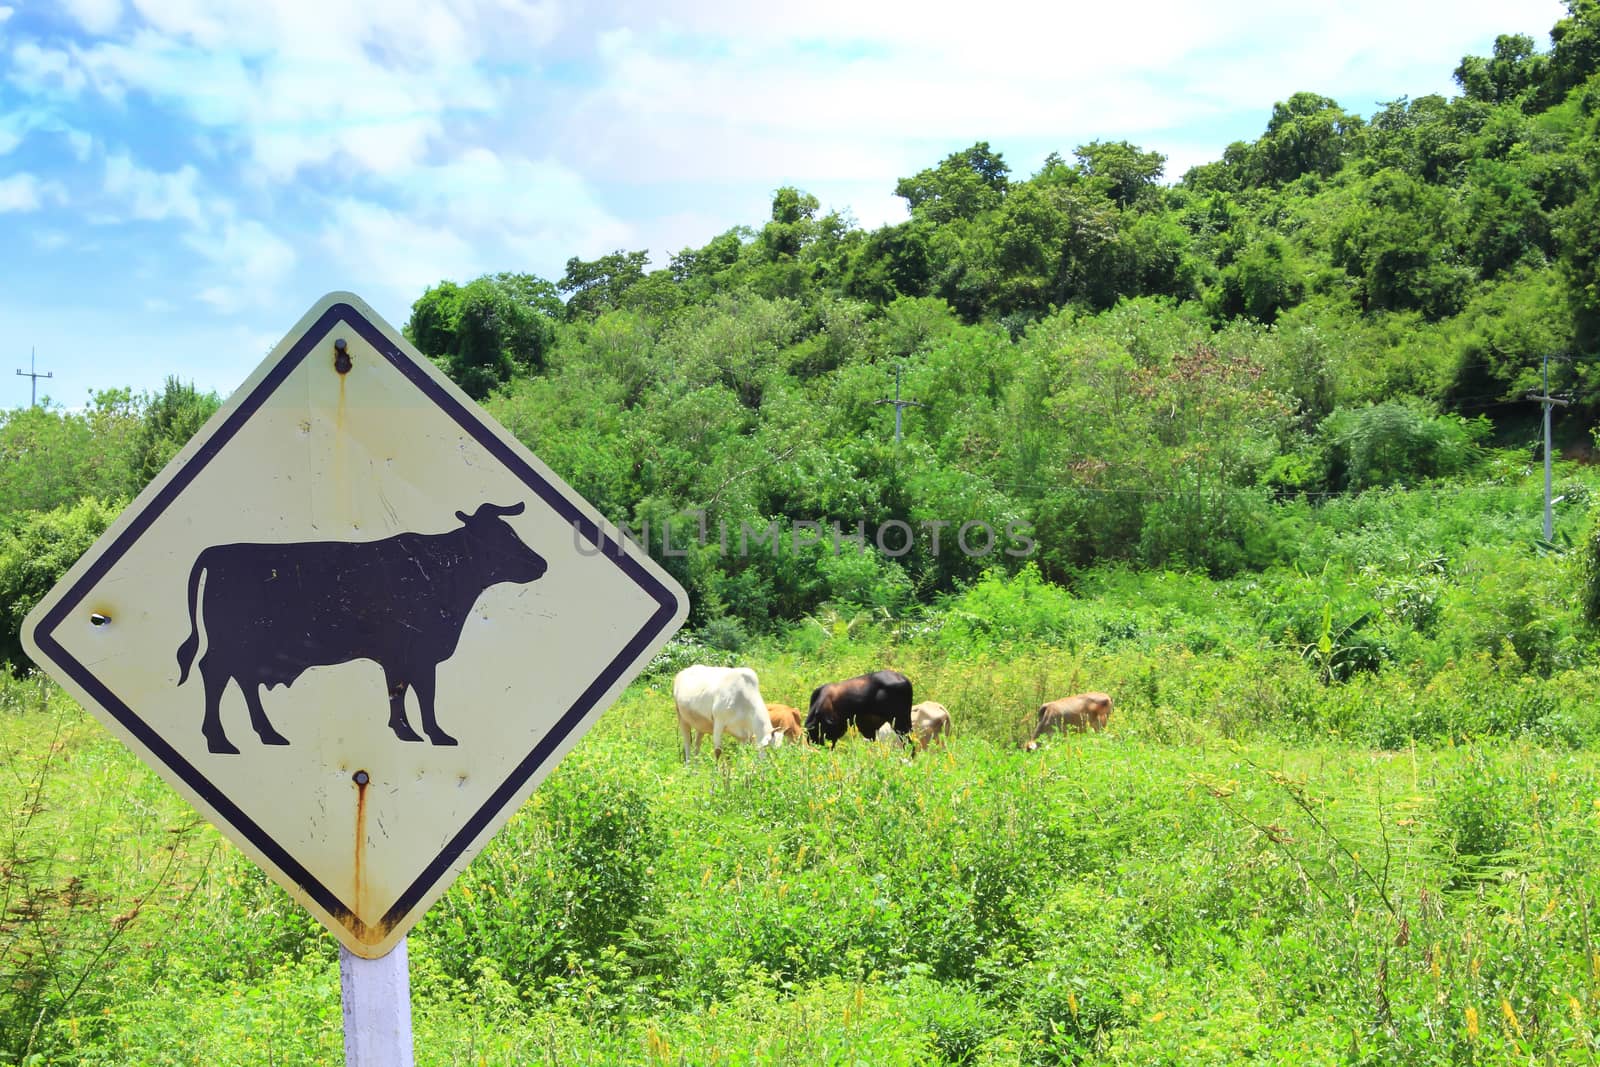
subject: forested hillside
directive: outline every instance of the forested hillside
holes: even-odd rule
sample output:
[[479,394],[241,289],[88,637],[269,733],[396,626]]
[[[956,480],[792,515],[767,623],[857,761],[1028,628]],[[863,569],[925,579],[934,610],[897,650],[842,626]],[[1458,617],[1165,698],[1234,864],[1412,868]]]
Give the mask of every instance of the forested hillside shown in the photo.
[[[1082,144],[1023,173],[981,141],[897,182],[910,219],[868,231],[795,187],[776,190],[769,220],[732,229],[650,271],[647,249],[572,260],[557,282],[513,271],[432,287],[417,300],[406,329],[415,343],[609,517],[631,530],[691,591],[696,625],[730,645],[824,607],[900,614],[958,590],[992,568],[1036,563],[1045,578],[1072,587],[1088,567],[1119,562],[1227,575],[1302,565],[1303,532],[1330,498],[1383,486],[1411,486],[1468,471],[1489,443],[1537,457],[1535,390],[1549,356],[1551,389],[1575,399],[1559,416],[1558,443],[1583,459],[1600,401],[1600,181],[1600,5],[1573,0],[1546,53],[1525,36],[1500,36],[1490,56],[1465,56],[1455,71],[1459,95],[1396,99],[1367,117],[1310,92],[1277,103],[1262,135],[1167,183],[1162,155],[1122,141]],[[12,634],[29,604],[200,424],[218,402],[172,381],[159,397],[108,390],[86,412],[17,410],[0,416],[0,601]],[[906,400],[903,442],[894,439],[896,387]]]
[[[1330,496],[1463,472],[1486,442],[1533,449],[1541,366],[1551,356],[1551,388],[1577,399],[1561,416],[1561,440],[1584,455],[1600,392],[1596,377],[1600,195],[1600,6],[1575,0],[1544,53],[1526,36],[1500,36],[1490,57],[1466,56],[1455,72],[1460,95],[1396,99],[1367,117],[1311,92],[1276,103],[1262,136],[1180,176],[1164,175],[1164,157],[1126,142],[1093,142],[1041,161],[1010,161],[980,142],[898,182],[910,220],[867,231],[798,188],[776,190],[769,219],[736,227],[650,271],[646,249],[570,261],[558,282],[512,272],[433,287],[415,303],[409,336],[605,512],[641,536],[693,593],[700,626],[725,617],[748,629],[799,616],[827,602],[898,611],[1021,558],[1004,531],[1028,529],[1044,575],[1067,584],[1086,566],[1117,560],[1225,574],[1295,562],[1302,516]],[[999,536],[988,555],[951,550],[964,523],[984,523]],[[782,550],[739,553],[741,528],[757,537],[778,519]],[[844,536],[887,529],[876,553],[834,544],[832,522]],[[904,443],[893,442],[895,374],[906,399]],[[687,556],[663,551],[662,527],[673,516]]]

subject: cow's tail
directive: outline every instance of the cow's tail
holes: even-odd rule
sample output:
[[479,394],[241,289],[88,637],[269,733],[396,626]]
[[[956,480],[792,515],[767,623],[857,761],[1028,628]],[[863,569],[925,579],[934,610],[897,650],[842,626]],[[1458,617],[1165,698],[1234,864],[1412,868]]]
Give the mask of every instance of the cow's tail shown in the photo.
[[200,579],[205,569],[205,559],[203,553],[193,566],[188,580],[187,593],[188,612],[191,625],[191,633],[180,646],[177,653],[177,658],[180,669],[179,685],[183,685],[189,674],[190,668],[199,647],[200,637],[197,622],[197,598]]

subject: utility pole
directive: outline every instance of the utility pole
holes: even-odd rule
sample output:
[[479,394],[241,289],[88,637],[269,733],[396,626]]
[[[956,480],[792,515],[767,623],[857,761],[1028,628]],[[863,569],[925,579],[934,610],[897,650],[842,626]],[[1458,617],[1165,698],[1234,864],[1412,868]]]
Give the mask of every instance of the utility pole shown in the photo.
[[1550,358],[1547,352],[1543,359],[1542,390],[1540,394],[1528,394],[1527,398],[1541,402],[1543,409],[1544,492],[1543,535],[1546,542],[1553,541],[1552,488],[1552,446],[1551,409],[1555,404],[1564,407],[1569,405],[1571,397],[1550,395],[1548,371]]
[[918,402],[901,399],[901,377],[902,367],[897,365],[895,371],[896,386],[894,399],[880,399],[874,402],[878,404],[894,404],[896,419],[895,426],[895,440],[898,444],[902,437],[902,412],[905,407],[914,406],[926,406]]
[[53,379],[53,372],[40,373],[35,370],[35,360],[36,350],[30,347],[30,369],[26,372],[20,369],[15,370],[18,376],[26,376],[32,379],[31,386],[30,407],[37,405],[37,382],[40,378]]

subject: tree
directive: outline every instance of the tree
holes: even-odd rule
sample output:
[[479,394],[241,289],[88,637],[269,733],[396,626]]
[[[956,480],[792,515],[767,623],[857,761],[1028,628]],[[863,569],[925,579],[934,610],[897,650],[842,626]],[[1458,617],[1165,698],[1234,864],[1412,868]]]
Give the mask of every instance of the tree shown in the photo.
[[19,637],[24,619],[31,610],[108,527],[120,510],[120,504],[86,497],[77,503],[23,514],[12,528],[0,528],[0,664],[7,663],[19,674],[28,662],[22,651]]
[[1389,167],[1404,170],[1431,183],[1447,180],[1463,162],[1476,154],[1471,141],[1482,127],[1491,110],[1489,105],[1465,97],[1449,100],[1435,93],[1413,99],[1402,97],[1388,103],[1374,115],[1367,131],[1364,166],[1375,170]]
[[145,398],[141,422],[132,442],[132,469],[138,485],[142,486],[154,478],[198,431],[220,406],[220,398],[214,393],[200,393],[192,383],[185,383],[169,375],[160,394]]
[[567,261],[565,274],[558,284],[559,291],[570,294],[565,310],[568,319],[592,318],[604,311],[622,307],[626,291],[644,278],[649,251],[642,250],[629,252],[619,249],[592,261],[584,261],[574,257]]
[[1519,168],[1497,160],[1476,160],[1468,167],[1468,183],[1465,201],[1468,242],[1472,256],[1479,263],[1481,277],[1491,278],[1530,256],[1540,261],[1550,249],[1551,239],[1549,222],[1540,207],[1539,198],[1524,180]]
[[1265,133],[1251,151],[1256,174],[1267,184],[1281,185],[1307,174],[1326,178],[1335,173],[1355,146],[1364,123],[1359,116],[1346,112],[1331,98],[1308,92],[1297,92],[1286,102],[1276,102]]
[[908,221],[876,229],[851,252],[845,266],[843,283],[846,294],[878,304],[888,304],[903,296],[915,297],[927,294],[930,288],[931,266],[927,224]]
[[516,374],[542,371],[553,336],[555,317],[563,312],[554,288],[548,281],[532,275],[503,273],[483,276],[462,287],[446,281],[426,291],[414,305],[405,333],[424,354],[438,361],[447,374],[471,396],[479,400]]
[[70,505],[87,496],[108,499],[127,499],[143,484],[134,473],[135,440],[141,429],[139,406],[128,389],[96,392],[88,410],[79,412],[64,411],[43,405],[0,412],[0,530],[25,520],[28,513]]
[[1267,324],[1274,323],[1281,311],[1300,303],[1304,293],[1304,266],[1293,253],[1288,243],[1275,233],[1270,233],[1249,243],[1222,272],[1217,311],[1225,317],[1244,315]]
[[1155,189],[1162,176],[1167,157],[1159,152],[1145,152],[1126,141],[1105,142],[1095,141],[1075,148],[1074,154],[1083,173],[1091,179],[1089,183],[1125,209],[1132,207],[1146,192]]
[[714,238],[700,249],[685,248],[670,258],[669,267],[672,278],[679,283],[695,285],[707,290],[721,276],[734,268],[739,261],[744,248],[754,237],[753,231],[747,226],[736,226]]
[[1435,319],[1455,313],[1460,307],[1472,272],[1461,264],[1456,244],[1459,221],[1453,201],[1446,191],[1426,184],[1401,171],[1385,169],[1363,181],[1357,189],[1357,203],[1336,220],[1330,250],[1333,261],[1360,280],[1364,305],[1368,311],[1415,309]]
[[946,223],[956,219],[970,219],[999,205],[1007,191],[1009,170],[1000,154],[991,150],[988,142],[979,142],[967,149],[947,156],[937,167],[924,170],[909,178],[902,178],[896,185],[895,194],[906,200],[913,218],[936,223]]
[[539,276],[527,273],[501,272],[487,277],[514,301],[551,322],[559,321],[564,315],[565,308],[558,289],[553,283]]
[[1536,52],[1533,38],[1521,34],[1497,36],[1491,57],[1465,56],[1452,76],[1468,98],[1494,104],[1511,102],[1524,93],[1540,85],[1545,74],[1546,57]]
[[784,186],[774,193],[771,209],[771,219],[763,229],[758,240],[771,258],[794,258],[817,237],[815,218],[821,204],[816,197],[791,186]]
[[1549,56],[1545,85],[1538,102],[1543,106],[1551,106],[1561,101],[1570,90],[1583,84],[1600,69],[1600,0],[1567,0],[1568,17],[1558,21],[1550,32],[1553,46]]

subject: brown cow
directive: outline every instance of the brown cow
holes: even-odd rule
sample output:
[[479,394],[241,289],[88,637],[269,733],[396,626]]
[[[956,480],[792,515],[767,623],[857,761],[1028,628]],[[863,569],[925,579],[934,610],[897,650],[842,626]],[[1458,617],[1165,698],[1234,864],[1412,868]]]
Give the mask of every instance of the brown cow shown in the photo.
[[803,721],[798,709],[788,705],[769,703],[766,706],[774,730],[783,734],[786,740],[792,743],[805,743],[807,740],[803,726]]
[[1097,732],[1104,730],[1112,708],[1112,698],[1105,693],[1091,692],[1067,697],[1044,704],[1039,708],[1037,722],[1025,749],[1031,751],[1038,749],[1038,738],[1049,732],[1063,732],[1069,728],[1082,733],[1091,727]]
[[951,717],[947,708],[942,704],[930,701],[916,704],[912,709],[913,734],[921,748],[925,749],[936,740],[942,744],[951,724]]

